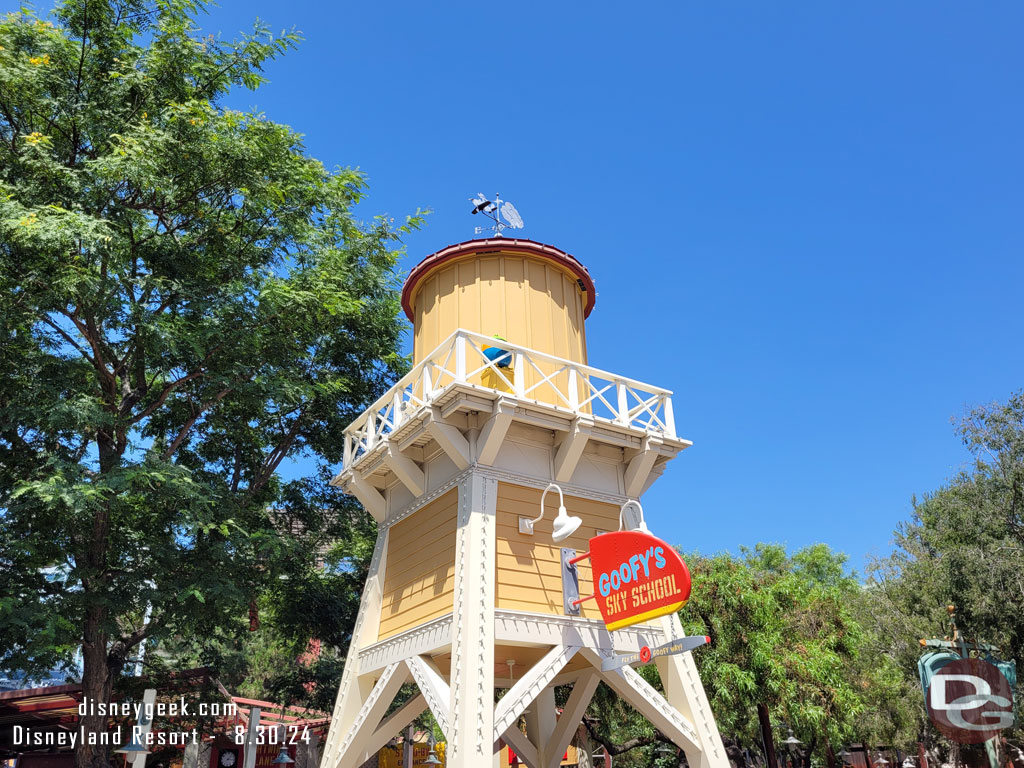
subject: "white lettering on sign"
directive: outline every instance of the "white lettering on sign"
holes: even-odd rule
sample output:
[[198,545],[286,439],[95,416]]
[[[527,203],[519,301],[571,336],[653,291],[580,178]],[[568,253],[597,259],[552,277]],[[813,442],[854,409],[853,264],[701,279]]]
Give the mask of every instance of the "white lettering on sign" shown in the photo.
[[[993,693],[989,682],[982,678],[971,674],[939,674],[934,677],[930,689],[930,705],[933,710],[945,712],[951,724],[957,727],[974,731],[984,731],[1008,727],[1013,723],[1013,711],[991,711],[980,713],[980,717],[989,719],[984,723],[973,723],[965,720],[961,712],[977,709],[991,703],[999,707],[1011,707],[1012,703],[1009,699]],[[967,683],[974,687],[974,693],[961,696],[948,702],[946,687],[951,682]]]

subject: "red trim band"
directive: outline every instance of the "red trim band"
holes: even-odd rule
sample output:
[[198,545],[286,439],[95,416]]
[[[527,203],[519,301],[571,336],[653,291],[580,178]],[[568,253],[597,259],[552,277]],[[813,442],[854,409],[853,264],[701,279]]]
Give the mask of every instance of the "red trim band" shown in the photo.
[[594,282],[586,268],[573,256],[553,246],[523,239],[497,238],[473,240],[451,245],[424,258],[410,273],[404,284],[401,297],[402,307],[410,321],[414,320],[412,298],[419,284],[427,275],[446,262],[476,253],[501,251],[526,254],[549,260],[566,269],[583,282],[586,294],[584,309],[584,318],[588,317],[596,302],[596,290]]

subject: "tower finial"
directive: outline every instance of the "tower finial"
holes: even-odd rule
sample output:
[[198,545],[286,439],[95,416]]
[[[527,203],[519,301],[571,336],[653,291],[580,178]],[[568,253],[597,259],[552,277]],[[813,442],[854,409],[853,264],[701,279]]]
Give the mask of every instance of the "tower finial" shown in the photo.
[[474,204],[471,214],[482,213],[493,221],[495,225],[488,227],[475,227],[475,234],[479,235],[486,231],[494,231],[496,237],[502,237],[502,230],[507,228],[520,229],[524,226],[523,220],[512,203],[500,200],[500,194],[496,193],[494,200],[490,200],[482,193],[478,193],[476,197],[468,199]]

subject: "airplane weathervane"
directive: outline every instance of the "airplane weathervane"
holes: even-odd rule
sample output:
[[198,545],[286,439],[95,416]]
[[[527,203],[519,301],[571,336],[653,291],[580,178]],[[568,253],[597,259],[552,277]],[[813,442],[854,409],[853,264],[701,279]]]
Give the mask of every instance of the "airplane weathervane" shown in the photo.
[[494,231],[496,237],[502,237],[502,230],[507,228],[520,229],[524,226],[523,220],[511,202],[501,200],[497,193],[493,201],[489,200],[483,193],[478,193],[476,197],[470,199],[474,206],[472,214],[481,213],[494,221],[494,225],[489,227],[475,227],[475,234],[479,235],[486,231]]

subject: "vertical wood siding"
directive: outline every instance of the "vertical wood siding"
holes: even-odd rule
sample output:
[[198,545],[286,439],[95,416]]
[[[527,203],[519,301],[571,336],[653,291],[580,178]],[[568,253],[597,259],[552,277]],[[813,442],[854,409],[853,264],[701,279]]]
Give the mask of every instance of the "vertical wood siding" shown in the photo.
[[423,280],[414,299],[414,362],[418,362],[459,327],[488,336],[498,334],[511,341],[536,350],[578,362],[587,363],[583,316],[584,296],[571,274],[546,260],[516,255],[474,255],[462,260],[446,264]]

